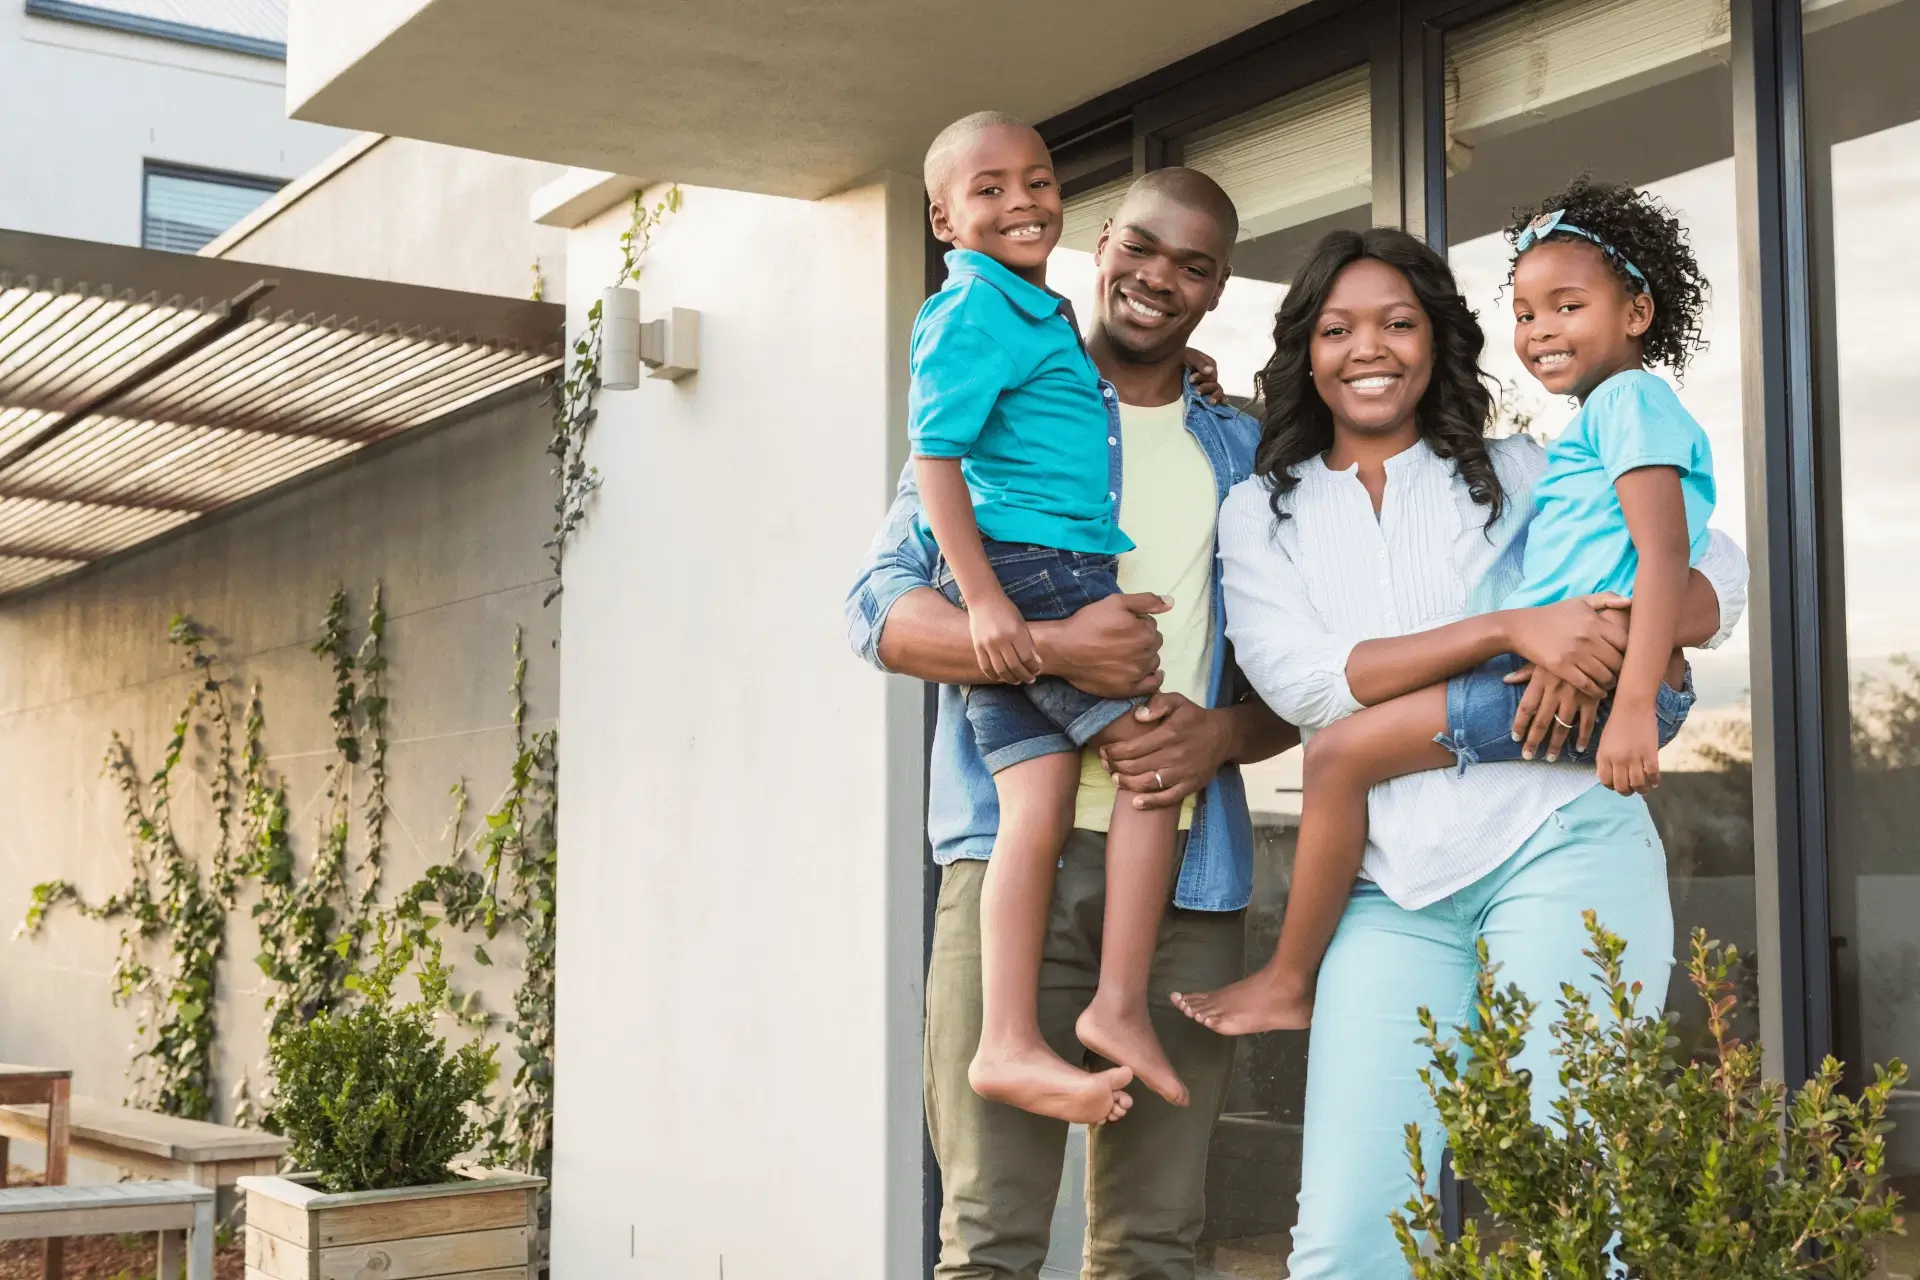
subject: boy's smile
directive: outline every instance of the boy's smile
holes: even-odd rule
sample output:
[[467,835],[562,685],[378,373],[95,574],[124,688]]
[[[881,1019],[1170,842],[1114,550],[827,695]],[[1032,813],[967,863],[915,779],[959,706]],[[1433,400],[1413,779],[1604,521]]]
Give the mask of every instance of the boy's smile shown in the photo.
[[1036,132],[1023,126],[993,125],[980,129],[951,154],[944,190],[934,193],[929,214],[935,236],[942,241],[985,254],[1035,284],[1045,285],[1045,262],[1062,234],[1062,206],[1048,150]]

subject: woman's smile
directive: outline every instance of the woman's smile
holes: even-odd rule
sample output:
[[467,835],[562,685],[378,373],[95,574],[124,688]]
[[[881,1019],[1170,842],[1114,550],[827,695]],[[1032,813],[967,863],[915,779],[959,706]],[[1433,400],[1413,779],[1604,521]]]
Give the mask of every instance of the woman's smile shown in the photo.
[[1382,395],[1394,389],[1401,380],[1402,375],[1395,373],[1370,373],[1345,379],[1347,387],[1357,395],[1368,396]]

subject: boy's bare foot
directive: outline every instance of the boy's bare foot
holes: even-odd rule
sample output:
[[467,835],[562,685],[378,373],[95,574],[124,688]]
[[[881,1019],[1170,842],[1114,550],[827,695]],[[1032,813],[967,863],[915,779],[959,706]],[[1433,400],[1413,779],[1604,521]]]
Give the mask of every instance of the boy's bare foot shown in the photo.
[[1172,1002],[1190,1017],[1221,1035],[1236,1036],[1268,1031],[1305,1029],[1310,1025],[1313,1003],[1313,983],[1293,981],[1269,968],[1215,991],[1189,995],[1174,992]]
[[1000,1049],[982,1043],[969,1067],[969,1082],[980,1097],[1071,1123],[1098,1124],[1121,1120],[1133,1104],[1132,1097],[1124,1091],[1134,1072],[1125,1065],[1096,1073],[1076,1069],[1046,1047]]
[[1076,1036],[1088,1050],[1108,1060],[1132,1068],[1140,1082],[1175,1106],[1186,1107],[1189,1103],[1189,1092],[1165,1054],[1144,1007],[1131,1014],[1117,1010],[1097,998],[1080,1016],[1076,1025]]

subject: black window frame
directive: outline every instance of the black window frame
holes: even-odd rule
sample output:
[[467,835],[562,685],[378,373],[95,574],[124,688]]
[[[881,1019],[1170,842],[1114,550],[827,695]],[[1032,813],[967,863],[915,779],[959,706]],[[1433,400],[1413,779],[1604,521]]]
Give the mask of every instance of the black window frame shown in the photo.
[[148,158],[142,161],[140,216],[141,233],[140,242],[142,248],[165,249],[161,246],[150,244],[148,235],[151,181],[154,177],[165,177],[264,192],[269,199],[289,184],[289,179],[210,168]]

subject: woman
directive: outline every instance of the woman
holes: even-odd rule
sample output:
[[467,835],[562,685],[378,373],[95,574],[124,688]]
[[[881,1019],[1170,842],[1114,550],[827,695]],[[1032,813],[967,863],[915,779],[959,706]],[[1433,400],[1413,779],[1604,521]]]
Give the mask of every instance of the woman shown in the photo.
[[[1525,514],[1545,453],[1529,438],[1484,439],[1494,405],[1477,365],[1484,339],[1442,258],[1398,230],[1330,234],[1295,281],[1276,320],[1276,354],[1261,376],[1266,415],[1254,476],[1229,493],[1219,521],[1227,627],[1240,668],[1270,707],[1309,735],[1350,712],[1444,680],[1506,652],[1533,663],[1543,725],[1560,704],[1560,682],[1585,683],[1597,657],[1610,684],[1626,644],[1622,616],[1597,599],[1467,618],[1469,596]],[[1408,1196],[1404,1126],[1421,1122],[1430,1170],[1438,1167],[1440,1135],[1417,1071],[1426,1061],[1415,1011],[1427,1006],[1444,1026],[1469,1018],[1480,940],[1503,976],[1549,1007],[1562,982],[1586,979],[1584,909],[1628,941],[1627,977],[1662,997],[1672,962],[1673,928],[1663,851],[1643,800],[1597,788],[1591,766],[1530,761],[1400,777],[1372,791],[1365,866],[1319,973],[1310,1043],[1300,1208],[1288,1274],[1296,1280],[1405,1275],[1388,1217]],[[1720,535],[1689,583],[1679,640],[1694,647],[1723,639],[1744,605],[1745,563]],[[1541,1035],[1525,1052],[1542,1117],[1556,1079]],[[1586,615],[1586,639],[1567,644],[1569,612]],[[1315,785],[1312,745],[1303,785]],[[1550,761],[1565,737],[1546,742]]]

